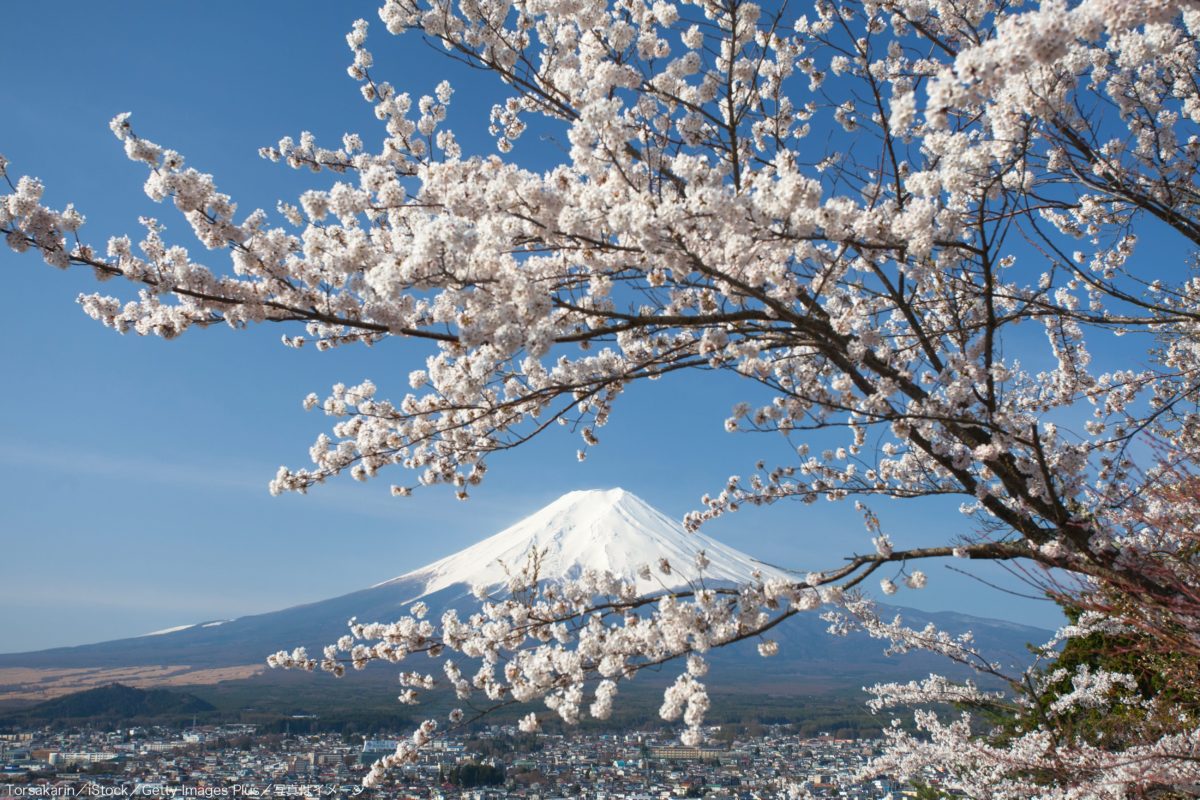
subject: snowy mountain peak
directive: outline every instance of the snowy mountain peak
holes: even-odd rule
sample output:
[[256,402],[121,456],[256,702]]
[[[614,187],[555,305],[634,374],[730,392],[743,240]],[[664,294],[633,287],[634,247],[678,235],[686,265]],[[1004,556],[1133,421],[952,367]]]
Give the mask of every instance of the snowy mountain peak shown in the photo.
[[[698,574],[694,562],[702,549],[711,563],[704,571],[705,580],[749,582],[757,569],[767,578],[784,574],[704,535],[687,533],[681,525],[633,494],[620,488],[570,492],[506,529],[451,556],[385,583],[410,582],[424,583],[420,597],[457,584],[493,586],[507,582],[505,567],[514,572],[521,569],[533,548],[544,550],[543,578],[573,578],[587,569],[606,570],[636,581],[640,592],[679,586]],[[673,567],[671,576],[662,575],[656,565],[665,557]],[[651,565],[653,573],[649,580],[636,577],[642,565]]]

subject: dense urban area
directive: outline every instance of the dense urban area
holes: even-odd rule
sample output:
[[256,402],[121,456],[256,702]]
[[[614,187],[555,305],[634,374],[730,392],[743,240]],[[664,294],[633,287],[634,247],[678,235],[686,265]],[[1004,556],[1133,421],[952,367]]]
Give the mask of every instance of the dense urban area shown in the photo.
[[[39,728],[0,736],[0,800],[84,797],[304,798],[466,798],[482,800],[582,797],[615,800],[619,798],[896,798],[915,795],[914,788],[883,778],[860,780],[856,775],[881,744],[878,740],[801,736],[785,726],[768,726],[756,737],[711,736],[711,745],[685,748],[660,732],[524,734],[512,726],[494,725],[437,740],[424,751],[419,762],[395,773],[388,786],[363,790],[361,780],[372,761],[396,748],[396,740],[337,734],[267,734],[250,725],[199,725],[180,729],[150,726],[108,730]],[[938,775],[930,774],[926,782],[935,788]]]

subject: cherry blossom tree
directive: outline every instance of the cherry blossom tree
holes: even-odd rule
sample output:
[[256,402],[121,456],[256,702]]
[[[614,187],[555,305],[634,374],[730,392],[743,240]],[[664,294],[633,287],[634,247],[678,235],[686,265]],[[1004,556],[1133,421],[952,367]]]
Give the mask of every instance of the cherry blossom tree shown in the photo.
[[[248,215],[180,154],[136,134],[126,113],[111,124],[130,158],[147,166],[146,193],[178,208],[205,249],[229,254],[228,268],[208,268],[146,218],[141,235],[92,246],[81,235],[82,213],[45,207],[39,180],[21,176],[0,199],[0,225],[11,248],[136,287],[136,297],[81,296],[84,311],[114,329],[174,338],[194,326],[287,323],[284,344],[329,349],[402,337],[432,341],[437,353],[410,371],[411,394],[386,400],[369,381],[305,399],[334,420],[312,447],[310,467],[279,469],[270,490],[303,492],[345,471],[360,481],[395,474],[394,495],[444,483],[463,499],[484,477],[490,456],[562,425],[581,436],[584,459],[630,384],[683,370],[728,372],[745,380],[748,401],[733,408],[726,429],[778,432],[796,455],[717,486],[685,521],[691,528],[730,510],[785,500],[962,497],[967,534],[940,547],[897,550],[864,504],[874,550],[823,572],[736,588],[706,588],[698,564],[694,589],[646,598],[612,574],[546,587],[533,564],[471,619],[426,620],[423,608],[399,622],[359,625],[317,660],[302,652],[273,656],[273,664],[344,671],[345,664],[455,650],[483,665],[473,676],[447,660],[444,679],[404,672],[408,698],[447,681],[463,698],[481,692],[496,703],[541,699],[565,720],[607,716],[620,683],[645,666],[683,658],[688,667],[666,694],[662,716],[685,719],[687,741],[697,740],[706,707],[704,651],[753,637],[765,657],[778,649],[764,634],[790,616],[833,603],[832,628],[861,627],[901,648],[928,648],[1022,687],[1044,719],[1018,735],[980,737],[975,721],[919,711],[920,738],[896,728],[880,768],[911,776],[928,764],[950,764],[955,786],[977,797],[1114,797],[1168,791],[1200,781],[1200,726],[1194,706],[1159,709],[1174,721],[1112,743],[1063,734],[1052,717],[1139,698],[1128,674],[1080,665],[1073,675],[1005,676],[966,640],[879,619],[855,588],[882,569],[884,592],[925,585],[914,563],[936,557],[1007,560],[1073,583],[1058,594],[1089,610],[1064,638],[1166,625],[1187,652],[1197,653],[1195,520],[1162,501],[1181,492],[1195,508],[1194,481],[1180,481],[1200,449],[1200,280],[1187,271],[1200,239],[1200,94],[1196,0],[1047,0],[1032,8],[1004,0],[846,0],[760,5],[742,0],[572,2],[387,0],[378,13],[389,34],[423,38],[504,83],[511,96],[486,112],[496,152],[467,154],[450,127],[451,84],[416,100],[375,74],[364,20],[350,31],[351,74],[386,131],[375,147],[354,132],[328,148],[306,133],[261,150],[266,158],[337,177],[332,186]],[[877,707],[942,702],[987,706],[1001,701],[975,686],[933,678],[921,684],[878,687]],[[522,164],[512,147],[532,122],[565,144],[561,163],[539,171]],[[1133,363],[1094,363],[1090,353],[1126,335],[1145,342]],[[374,781],[436,733],[432,720],[372,773]]]

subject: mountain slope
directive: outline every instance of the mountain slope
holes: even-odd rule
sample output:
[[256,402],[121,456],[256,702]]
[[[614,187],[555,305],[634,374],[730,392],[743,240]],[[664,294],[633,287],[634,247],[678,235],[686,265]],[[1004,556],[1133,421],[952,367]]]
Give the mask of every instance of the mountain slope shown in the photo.
[[[636,580],[642,592],[679,586],[693,573],[697,553],[703,549],[710,562],[704,574],[710,585],[751,581],[755,572],[769,578],[785,574],[708,537],[685,532],[680,525],[627,491],[615,490],[572,492],[514,525],[458,553],[375,586],[338,597],[258,615],[192,625],[135,638],[28,653],[0,655],[0,669],[18,667],[39,669],[173,664],[209,668],[262,663],[267,653],[302,645],[315,652],[345,633],[347,619],[388,622],[420,598],[428,605],[435,620],[447,607],[467,611],[474,605],[471,588],[479,584],[501,590],[507,581],[506,569],[519,570],[534,548],[542,553],[542,578],[575,577],[587,569],[608,570]],[[841,639],[828,636],[817,614],[802,615],[772,633],[783,646],[778,657],[764,661],[753,654],[753,644],[715,654],[715,663],[753,661],[753,677],[785,683],[800,676],[822,680],[831,676],[846,681],[920,676],[945,665],[934,657],[883,658],[883,644],[859,635]],[[1002,661],[1027,661],[1024,643],[1045,641],[1046,631],[950,613],[936,614],[896,608],[917,628],[931,621],[954,633],[973,628],[979,645]],[[649,581],[636,576],[643,564],[655,565],[665,557],[675,568],[669,577],[654,569]],[[750,678],[749,670],[714,670],[711,680]]]

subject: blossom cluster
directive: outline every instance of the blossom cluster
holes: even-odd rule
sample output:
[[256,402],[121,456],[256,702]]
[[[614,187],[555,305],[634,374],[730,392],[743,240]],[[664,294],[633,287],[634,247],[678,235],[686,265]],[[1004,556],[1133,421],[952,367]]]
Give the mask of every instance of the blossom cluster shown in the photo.
[[[578,724],[585,714],[596,719],[608,719],[621,682],[633,679],[640,670],[683,658],[686,668],[665,692],[660,714],[667,721],[683,718],[683,742],[699,745],[710,700],[701,678],[709,669],[703,655],[711,649],[748,639],[758,639],[760,655],[774,655],[779,645],[760,635],[791,616],[844,597],[824,576],[791,583],[777,578],[738,588],[706,588],[701,578],[691,582],[691,589],[641,597],[631,579],[589,569],[576,580],[539,581],[535,553],[507,585],[477,588],[483,605],[464,620],[454,608],[446,611],[438,622],[428,619],[424,603],[413,603],[407,616],[388,623],[350,623],[350,632],[314,658],[303,648],[275,653],[267,659],[270,667],[327,671],[341,678],[347,667],[362,669],[375,660],[398,664],[420,654],[439,659],[440,676],[415,670],[400,672],[401,703],[416,704],[423,692],[449,690],[461,701],[478,701],[495,706],[539,700],[567,724]],[[413,737],[376,765],[366,782],[376,786],[389,768],[414,759],[419,747],[433,737],[438,721],[429,719]],[[541,725],[535,712],[522,718],[520,729],[533,732]],[[451,726],[462,723],[461,709],[450,716]]]

